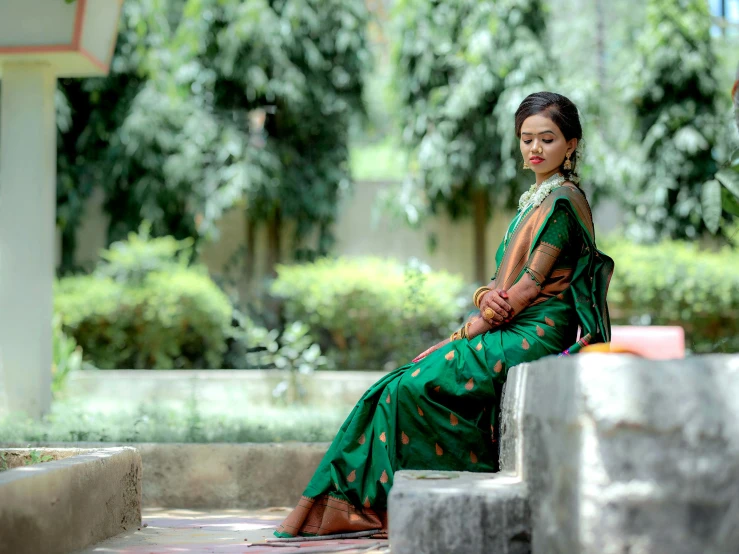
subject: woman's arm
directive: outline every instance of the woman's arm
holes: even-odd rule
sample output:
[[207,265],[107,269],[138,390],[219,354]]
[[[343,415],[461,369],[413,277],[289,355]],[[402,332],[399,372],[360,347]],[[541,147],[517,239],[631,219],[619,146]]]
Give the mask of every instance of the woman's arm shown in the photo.
[[555,209],[540,237],[524,268],[525,274],[508,291],[492,290],[488,292],[481,298],[480,305],[481,316],[490,323],[494,324],[501,319],[501,299],[507,301],[506,315],[502,317],[504,322],[510,321],[536,299],[545,281],[552,271],[561,252],[566,248],[572,248],[574,244],[579,244],[578,226],[573,217],[567,209],[560,206]]

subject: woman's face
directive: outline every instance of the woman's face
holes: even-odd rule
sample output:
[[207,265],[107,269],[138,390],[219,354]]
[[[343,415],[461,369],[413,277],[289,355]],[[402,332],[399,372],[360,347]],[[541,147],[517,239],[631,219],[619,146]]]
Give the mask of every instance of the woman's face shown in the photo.
[[[537,177],[545,179],[559,171],[559,169],[564,161],[567,153],[573,153],[577,145],[577,139],[566,140],[558,126],[549,118],[540,114],[529,116],[524,122],[521,128],[520,147],[523,158],[537,175]],[[541,182],[538,178],[536,182]]]

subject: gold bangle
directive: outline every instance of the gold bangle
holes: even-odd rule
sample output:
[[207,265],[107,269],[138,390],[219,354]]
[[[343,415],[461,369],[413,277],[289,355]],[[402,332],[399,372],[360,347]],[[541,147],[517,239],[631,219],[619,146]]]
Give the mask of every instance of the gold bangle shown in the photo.
[[458,331],[456,331],[452,333],[450,337],[450,342],[452,342],[460,338],[458,335]]
[[480,302],[482,298],[485,294],[491,290],[488,286],[483,286],[476,289],[473,295],[473,301],[474,305],[478,308],[480,307]]
[[473,302],[477,308],[479,305],[480,300],[484,294],[490,290],[488,287],[479,287],[475,292],[473,295]]

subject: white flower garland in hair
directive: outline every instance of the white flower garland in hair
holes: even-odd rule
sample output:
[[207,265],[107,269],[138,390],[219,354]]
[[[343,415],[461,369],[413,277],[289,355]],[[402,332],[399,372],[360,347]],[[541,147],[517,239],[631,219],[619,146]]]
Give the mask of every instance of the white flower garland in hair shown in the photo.
[[558,173],[545,180],[539,187],[535,184],[532,185],[529,190],[522,194],[518,203],[519,210],[523,210],[527,208],[531,205],[535,208],[539,206],[548,195],[555,189],[561,186],[567,179],[562,175]]

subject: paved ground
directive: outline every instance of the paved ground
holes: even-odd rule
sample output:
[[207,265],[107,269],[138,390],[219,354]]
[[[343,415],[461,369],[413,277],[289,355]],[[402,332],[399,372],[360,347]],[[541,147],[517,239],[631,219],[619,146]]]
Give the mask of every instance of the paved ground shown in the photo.
[[227,510],[207,511],[159,509],[145,509],[143,515],[143,525],[141,529],[127,532],[78,553],[81,554],[104,553],[130,554],[211,553],[275,554],[310,553],[314,554],[339,552],[343,554],[353,554],[390,553],[386,540],[362,539],[300,542],[271,546],[265,543],[265,539],[274,539],[272,532],[289,512],[289,508],[273,508],[259,511]]

